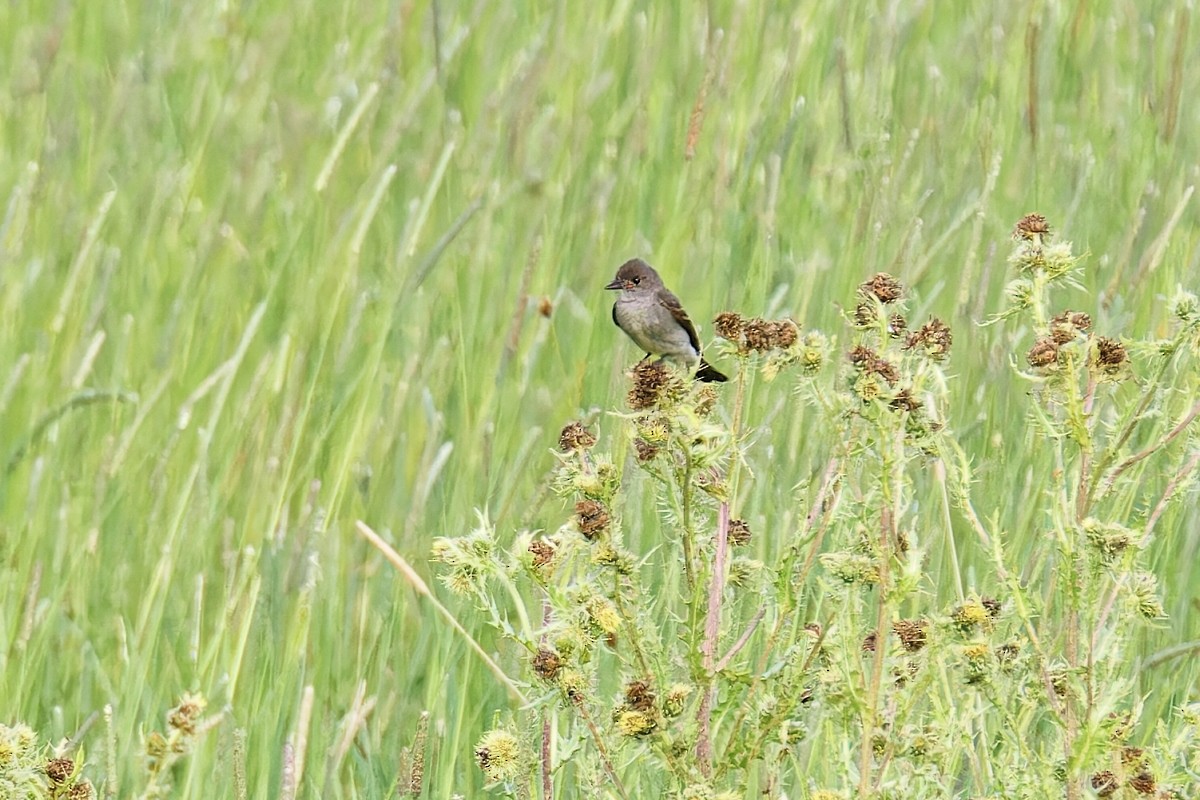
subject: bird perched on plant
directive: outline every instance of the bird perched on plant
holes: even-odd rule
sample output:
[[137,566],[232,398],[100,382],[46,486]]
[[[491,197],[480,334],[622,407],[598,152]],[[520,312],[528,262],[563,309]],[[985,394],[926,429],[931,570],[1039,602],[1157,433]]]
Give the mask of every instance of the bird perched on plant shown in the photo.
[[665,287],[659,275],[650,265],[639,259],[631,259],[620,267],[615,277],[604,289],[621,291],[613,307],[613,320],[646,354],[673,360],[695,371],[695,379],[708,382],[724,382],[728,377],[716,370],[702,358],[699,339],[694,326],[677,297]]

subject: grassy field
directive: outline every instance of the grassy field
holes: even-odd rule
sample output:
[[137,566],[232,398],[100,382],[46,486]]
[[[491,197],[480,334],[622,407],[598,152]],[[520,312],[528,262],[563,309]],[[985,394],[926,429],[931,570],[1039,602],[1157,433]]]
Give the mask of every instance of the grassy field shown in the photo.
[[[524,719],[508,691],[467,643],[355,527],[361,519],[394,546],[510,677],[529,681],[526,655],[434,579],[433,539],[466,535],[485,513],[500,542],[569,523],[574,507],[549,491],[561,427],[583,417],[622,471],[625,545],[645,561],[640,580],[654,593],[680,580],[652,480],[637,472],[621,425],[634,348],[611,324],[605,284],[623,260],[640,255],[658,267],[711,342],[717,312],[792,319],[836,342],[828,385],[843,385],[856,285],[883,271],[910,287],[910,320],[939,316],[955,331],[947,374],[946,429],[973,465],[973,502],[1033,597],[1051,597],[1059,584],[1045,496],[1069,467],[1033,421],[1026,355],[1036,334],[1024,317],[980,325],[1005,308],[1013,223],[1038,210],[1081,259],[1077,283],[1057,291],[1054,309],[1086,310],[1104,335],[1138,341],[1169,338],[1178,286],[1200,292],[1200,106],[1200,28],[1188,3],[1088,0],[1029,3],[703,3],[267,2],[13,2],[0,5],[0,579],[0,725],[28,724],[43,742],[67,744],[102,797],[154,796],[156,780],[178,798],[387,796],[428,711],[423,797],[483,796],[485,780],[473,751],[486,729]],[[1183,475],[1142,558],[1159,582],[1166,617],[1121,639],[1124,688],[1143,705],[1130,742],[1146,745],[1179,705],[1198,700],[1200,514],[1193,473],[1178,473],[1200,441],[1189,427],[1110,512],[1140,525],[1175,473]],[[753,555],[772,565],[804,520],[840,434],[798,391],[792,372],[768,384],[752,373],[722,389],[716,419],[740,418],[745,465],[730,504],[754,529]],[[946,608],[968,590],[1008,596],[986,548],[958,509],[923,536],[924,575],[907,611]],[[843,755],[829,730],[799,749],[774,797],[857,796],[858,741]],[[187,692],[202,694],[208,705],[179,765],[148,778],[144,753]],[[1199,386],[1195,355],[1172,370],[1150,429],[1116,448],[1124,459],[1181,421]],[[1131,408],[1148,378],[1133,346],[1133,377],[1114,390],[1114,408]],[[977,774],[952,790],[963,797],[1008,796]],[[909,510],[923,519],[938,486],[918,479]],[[563,768],[555,796],[578,797],[588,776]],[[816,578],[801,593],[819,618],[822,589]],[[619,751],[617,770],[632,775],[639,750]],[[678,787],[630,781],[648,798]]]

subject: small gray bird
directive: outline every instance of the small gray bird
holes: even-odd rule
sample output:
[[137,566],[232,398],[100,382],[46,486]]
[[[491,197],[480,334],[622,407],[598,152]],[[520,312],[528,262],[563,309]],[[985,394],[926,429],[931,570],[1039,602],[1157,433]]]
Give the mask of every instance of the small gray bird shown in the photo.
[[695,379],[708,382],[725,382],[727,377],[707,363],[701,356],[700,342],[694,326],[677,297],[665,287],[658,273],[641,259],[631,259],[620,267],[615,277],[604,289],[621,291],[613,307],[613,320],[648,356],[653,355],[679,362],[689,369],[695,369]]

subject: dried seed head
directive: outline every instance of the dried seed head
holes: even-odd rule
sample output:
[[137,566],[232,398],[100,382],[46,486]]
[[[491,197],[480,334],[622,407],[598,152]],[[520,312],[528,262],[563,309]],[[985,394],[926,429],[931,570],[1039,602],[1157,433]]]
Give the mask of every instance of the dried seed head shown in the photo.
[[934,361],[942,361],[947,357],[952,341],[952,332],[948,325],[938,318],[934,317],[918,330],[907,337],[904,347],[907,350],[918,350]]
[[662,361],[656,361],[645,359],[637,364],[633,371],[633,384],[628,394],[627,402],[632,410],[642,410],[655,407],[672,381],[668,368]]
[[544,567],[552,561],[556,551],[555,546],[550,542],[543,539],[531,541],[528,547],[528,550],[532,556],[532,562],[534,567],[539,568]]
[[[852,365],[866,376],[876,375],[880,377],[890,385],[895,385],[900,377],[899,371],[892,363],[881,357],[873,350],[863,345],[857,345],[848,352],[848,359]],[[860,395],[866,397],[860,390]]]
[[168,713],[167,722],[169,726],[187,735],[195,734],[196,724],[206,705],[206,701],[202,696],[197,694],[185,693],[181,699],[179,704]]
[[865,371],[878,359],[878,355],[871,349],[862,345],[857,345],[848,352],[848,358],[851,364],[860,369]]
[[772,324],[764,320],[756,318],[746,321],[743,330],[745,346],[752,351],[766,351],[772,348]]
[[655,706],[656,696],[650,684],[646,681],[639,680],[628,683],[625,689],[625,703],[628,708],[639,711],[652,712]]
[[1003,665],[1012,664],[1019,655],[1020,649],[1018,645],[1010,642],[999,645],[996,649],[997,660]]
[[1138,793],[1144,795],[1150,795],[1155,793],[1157,787],[1155,777],[1148,771],[1143,770],[1138,773],[1129,779],[1128,785]]
[[743,319],[738,313],[726,311],[718,314],[714,321],[714,328],[716,335],[722,338],[736,343],[740,343],[743,326]]
[[540,678],[547,681],[554,681],[563,665],[560,656],[554,651],[543,647],[536,652],[532,660],[532,667],[535,674]]
[[861,645],[861,649],[863,653],[874,652],[877,646],[878,634],[874,630],[865,636]]
[[1002,602],[995,598],[985,596],[980,599],[980,603],[987,612],[988,616],[993,620],[999,617],[1002,609]]
[[587,499],[577,502],[575,508],[577,526],[582,534],[589,539],[593,539],[610,524],[610,516],[605,506],[594,500]]
[[889,402],[889,407],[894,410],[913,413],[921,409],[921,403],[911,394],[910,390],[906,388],[899,391]]
[[1099,797],[1109,797],[1113,795],[1119,787],[1119,783],[1115,774],[1107,769],[1096,773],[1091,776],[1091,785],[1093,789]]
[[1050,228],[1046,219],[1043,215],[1036,213],[1030,213],[1021,218],[1016,225],[1012,235],[1013,239],[1032,240],[1049,235]]
[[889,386],[894,386],[899,380],[900,374],[896,366],[884,359],[880,358],[871,366],[869,373],[877,375],[885,380]]
[[1029,364],[1036,368],[1043,368],[1051,365],[1056,362],[1058,355],[1058,346],[1053,339],[1048,338],[1044,338],[1036,341],[1032,348],[1028,352],[1026,357]]
[[641,463],[645,463],[652,460],[658,453],[660,449],[656,446],[651,444],[641,437],[637,437],[634,441],[637,456],[637,460]]
[[907,330],[907,321],[902,314],[896,313],[889,318],[888,329],[888,334],[894,338],[901,338]]
[[1128,356],[1125,346],[1118,341],[1107,337],[1098,337],[1096,341],[1096,362],[1100,369],[1107,374],[1113,375],[1119,372],[1128,361]]
[[795,322],[788,320],[778,320],[773,323],[772,334],[772,343],[775,348],[780,349],[786,349],[792,347],[798,339],[799,329]]
[[1049,328],[1051,338],[1059,345],[1074,341],[1079,334],[1084,334],[1090,329],[1092,324],[1090,316],[1085,313],[1066,310],[1051,319]]
[[719,398],[719,394],[716,388],[716,384],[709,382],[703,382],[695,391],[693,398],[693,407],[697,415],[704,417],[709,416]]
[[866,302],[857,304],[853,316],[854,325],[859,328],[863,329],[872,327],[876,322],[877,318],[877,306],[873,303]]
[[595,435],[586,429],[582,423],[575,421],[565,426],[560,433],[559,446],[562,451],[567,452],[591,449],[597,442]]
[[902,619],[893,623],[893,629],[907,653],[920,651],[926,644],[927,640],[926,628],[927,624],[924,620],[918,619],[913,620],[907,619]]
[[95,796],[95,792],[94,788],[90,782],[85,780],[72,785],[65,796],[69,800],[92,800]]
[[1121,748],[1121,760],[1122,764],[1131,769],[1140,769],[1144,767],[1145,763],[1145,752],[1142,748],[1130,746],[1126,746]]
[[52,785],[57,786],[65,783],[70,780],[74,773],[75,767],[73,760],[66,758],[57,758],[47,761],[45,767],[45,772],[47,777]]
[[751,541],[751,532],[747,522],[741,519],[735,519],[730,521],[728,535],[728,539],[730,543],[736,546],[743,546],[747,544]]
[[859,292],[864,296],[873,296],[886,305],[899,300],[903,295],[903,287],[896,278],[886,273],[880,272],[859,286]]

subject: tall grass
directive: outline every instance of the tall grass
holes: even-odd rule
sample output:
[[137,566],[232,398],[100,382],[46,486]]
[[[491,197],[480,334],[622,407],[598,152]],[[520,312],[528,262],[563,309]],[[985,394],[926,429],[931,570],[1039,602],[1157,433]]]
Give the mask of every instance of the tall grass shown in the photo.
[[[611,435],[633,351],[611,325],[602,285],[629,255],[655,263],[711,340],[713,313],[726,308],[832,331],[860,280],[886,270],[912,288],[912,317],[942,316],[956,332],[948,370],[965,402],[953,406],[947,426],[975,462],[977,501],[1016,554],[1037,552],[1045,526],[1035,502],[1058,466],[1011,398],[1025,390],[1011,370],[1034,334],[1026,324],[977,326],[1003,306],[1012,220],[1041,209],[1087,255],[1079,284],[1061,299],[1113,335],[1167,336],[1167,300],[1181,283],[1196,291],[1200,252],[1194,186],[1200,171],[1195,25],[1188,6],[1116,0],[1012,6],[867,3],[552,4],[264,2],[258,3],[7,3],[0,7],[0,590],[0,724],[20,722],[87,763],[84,773],[107,797],[140,793],[149,783],[144,750],[188,691],[208,700],[188,755],[169,774],[177,797],[378,797],[393,789],[428,710],[423,796],[478,795],[484,782],[471,751],[511,695],[471,648],[354,529],[364,519],[425,575],[432,540],[474,529],[480,508],[499,532],[556,528],[571,512],[547,490],[560,425],[585,414]],[[1148,559],[1162,586],[1168,620],[1138,635],[1128,654],[1148,725],[1195,696],[1197,503],[1191,487],[1160,519]],[[811,411],[785,393],[750,388],[743,400],[760,460],[732,502],[753,528],[781,538],[803,520],[798,492],[819,482],[828,454]],[[956,596],[954,575],[979,586],[990,562],[960,516],[950,516],[956,550],[930,552],[922,590],[943,607]],[[642,553],[661,543],[652,486],[630,482],[626,544]],[[521,659],[459,600],[432,591],[511,675]]]

